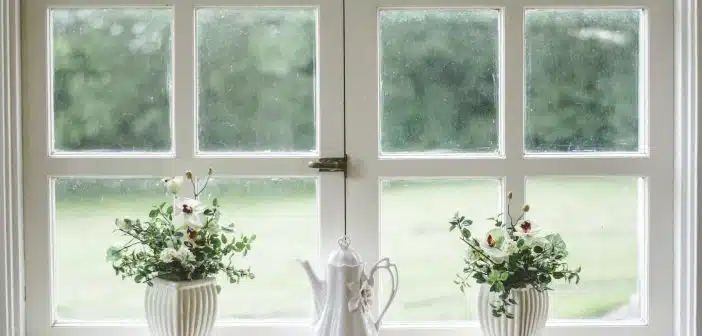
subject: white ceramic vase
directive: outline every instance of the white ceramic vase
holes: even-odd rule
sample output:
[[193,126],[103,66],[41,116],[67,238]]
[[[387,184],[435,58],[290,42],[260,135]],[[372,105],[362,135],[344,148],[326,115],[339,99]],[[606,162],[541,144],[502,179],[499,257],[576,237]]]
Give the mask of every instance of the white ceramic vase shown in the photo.
[[514,319],[509,319],[503,316],[497,317],[492,316],[492,308],[489,303],[497,298],[497,294],[489,292],[489,286],[481,286],[478,296],[478,313],[480,324],[482,331],[485,336],[537,336],[542,334],[548,316],[549,302],[549,297],[547,291],[539,292],[532,288],[513,290],[512,294],[518,305],[513,305],[509,308],[514,314]]
[[145,297],[145,303],[146,319],[151,336],[211,336],[217,314],[217,298],[216,281],[213,277],[208,279],[176,282],[159,279],[153,279],[153,286],[147,286]]

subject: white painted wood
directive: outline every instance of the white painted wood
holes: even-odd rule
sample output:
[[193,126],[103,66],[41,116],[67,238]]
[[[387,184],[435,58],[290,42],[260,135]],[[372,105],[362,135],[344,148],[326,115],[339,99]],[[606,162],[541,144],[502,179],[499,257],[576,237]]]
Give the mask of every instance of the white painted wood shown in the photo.
[[22,189],[20,181],[22,180],[21,157],[20,109],[19,34],[19,0],[2,0],[0,4],[0,334],[10,336],[24,335],[24,311],[23,307],[24,291],[22,221]]
[[[637,7],[654,5],[661,1],[655,0],[580,0],[576,2],[572,0],[439,0],[435,1],[423,0],[372,0],[382,7],[418,7],[429,8],[452,7],[466,7],[495,8],[511,6],[542,7],[583,7],[599,6],[616,7]],[[277,6],[286,5],[295,6],[316,5],[318,0],[200,0],[195,3],[199,6]],[[180,0],[71,0],[69,5],[74,6],[94,5],[99,6],[109,5],[116,6],[126,5],[155,6],[166,6],[180,3]],[[54,6],[63,6],[67,5],[67,0],[33,0],[45,5]]]
[[[358,249],[364,258],[373,259],[382,255],[382,241],[378,238],[380,213],[378,207],[379,180],[385,178],[493,177],[503,179],[503,189],[514,192],[516,204],[527,199],[524,180],[530,176],[571,175],[605,176],[609,175],[646,176],[647,207],[640,231],[639,292],[647,309],[642,309],[642,318],[646,325],[636,329],[635,334],[656,336],[672,333],[674,326],[673,303],[673,232],[670,225],[674,220],[673,202],[674,116],[670,111],[675,102],[674,81],[674,28],[673,3],[663,1],[579,1],[576,7],[596,5],[611,7],[645,7],[647,25],[642,33],[649,32],[640,45],[642,76],[647,85],[642,85],[641,93],[648,103],[642,105],[641,132],[647,138],[640,153],[630,154],[607,153],[569,154],[525,154],[523,146],[523,60],[519,55],[523,55],[523,9],[531,7],[575,7],[572,1],[493,1],[488,7],[503,7],[504,59],[501,64],[503,114],[500,119],[508,136],[501,141],[502,148],[494,156],[445,155],[384,155],[379,153],[378,48],[377,13],[379,9],[416,7],[423,8],[477,6],[486,7],[485,2],[478,4],[472,1],[384,0],[353,1],[346,5],[346,20],[355,24],[346,28],[346,43],[347,61],[347,151],[354,160],[347,191],[347,218],[352,236],[368,237]],[[589,330],[588,335],[627,335],[622,326],[642,321],[625,321],[614,324],[599,322],[600,327]],[[412,330],[411,333],[430,335],[429,331]],[[545,334],[556,333],[549,327]]]
[[699,139],[698,97],[702,92],[702,87],[699,86],[698,49],[701,44],[702,34],[699,34],[699,19],[702,14],[702,9],[696,0],[676,0],[675,11],[677,19],[675,38],[676,46],[676,135],[676,143],[675,210],[675,275],[676,279],[675,294],[675,335],[686,336],[695,336],[699,334],[700,294],[698,287],[700,283],[698,260],[699,246],[698,237],[700,210],[698,203],[698,161],[702,153],[698,152],[700,137]]
[[[128,336],[132,328],[126,325],[113,329],[107,324],[75,323],[68,327],[62,327],[64,322],[56,320],[53,301],[52,274],[53,229],[50,224],[53,216],[50,177],[65,176],[94,177],[154,177],[167,176],[186,169],[205,171],[210,167],[214,168],[218,177],[316,176],[319,218],[318,247],[320,257],[328,255],[336,241],[344,233],[344,178],[342,173],[319,173],[307,166],[308,162],[320,156],[344,156],[343,71],[342,2],[332,0],[317,0],[289,1],[285,0],[243,1],[130,1],[54,1],[30,0],[22,2],[23,38],[23,88],[28,98],[23,101],[24,113],[23,131],[25,136],[24,154],[26,158],[23,169],[25,199],[31,200],[32,208],[25,211],[26,239],[32,242],[32,248],[26,250],[27,288],[31,288],[27,296],[27,335],[51,336],[66,333],[79,336],[115,332]],[[175,132],[174,151],[170,153],[50,153],[50,132],[36,130],[52,130],[49,116],[50,92],[47,39],[47,8],[52,7],[73,7],[82,5],[111,6],[133,5],[154,6],[169,5],[173,11],[174,21],[173,64],[174,74],[173,125]],[[318,79],[316,83],[317,111],[318,151],[309,153],[198,153],[195,149],[195,63],[193,58],[194,38],[193,25],[194,7],[209,6],[309,6],[317,9],[317,67]],[[294,330],[289,323],[255,321],[245,326],[231,325],[218,328],[221,332],[243,331],[252,326],[254,334],[273,325],[276,332]]]
[[[476,323],[447,324],[423,324],[393,325],[385,324],[381,329],[381,336],[484,336]],[[311,335],[311,329],[306,323],[296,322],[289,323],[245,324],[225,324],[216,326],[213,335],[240,335],[273,336],[283,335],[288,336],[307,336]],[[542,336],[582,336],[601,335],[603,330],[612,329],[616,330],[616,334],[611,335],[632,336],[646,335],[645,331],[648,327],[641,325],[619,325],[593,324],[584,322],[576,324],[559,324],[547,323],[547,327]],[[93,324],[74,325],[64,324],[55,325],[52,329],[52,335],[62,336],[85,335],[120,336],[149,336],[145,325]]]
[[[674,293],[667,273],[657,271],[648,282],[652,293],[649,298],[662,300],[663,317],[646,326],[640,321],[626,321],[622,323],[578,321],[549,323],[544,336],[569,335],[573,336],[598,335],[697,335],[697,272],[697,193],[696,182],[697,140],[697,67],[696,56],[698,44],[697,19],[700,14],[695,0],[676,0],[676,40],[672,38],[672,1],[646,0],[582,0],[580,4],[598,4],[632,6],[646,5],[660,11],[654,20],[671,26],[651,42],[652,63],[658,52],[672,62],[673,50],[678,53],[677,72],[676,151],[662,151],[665,157],[676,155],[675,179],[664,171],[672,169],[664,158],[656,156],[656,148],[672,148],[673,133],[655,145],[656,131],[672,124],[672,65],[654,69],[652,87],[658,98],[651,102],[652,150],[651,161],[644,158],[609,159],[556,158],[560,164],[534,163],[525,158],[525,174],[532,174],[544,167],[546,174],[583,174],[648,175],[659,171],[660,179],[651,180],[652,188],[676,187],[675,192],[669,191],[656,195],[652,202],[662,201],[663,207],[651,213],[649,238],[663,232],[663,246],[657,240],[655,253],[650,265],[665,263],[664,270],[675,270],[677,286]],[[46,159],[46,140],[40,132],[24,139],[26,164],[24,169],[17,151],[21,138],[14,127],[20,120],[18,101],[3,101],[1,114],[0,159],[5,169],[0,180],[0,229],[11,242],[0,247],[0,291],[12,294],[11,300],[0,300],[0,331],[15,327],[7,335],[23,335],[24,310],[21,303],[23,271],[21,228],[26,227],[28,238],[34,238],[26,260],[27,274],[44,276],[49,247],[48,232],[42,232],[35,220],[45,221],[50,214],[43,210],[30,212],[23,220],[21,210],[22,192],[33,195],[32,204],[48,204],[48,184],[44,168],[60,175],[72,173],[69,158]],[[369,152],[363,152],[365,144],[358,131],[346,137],[356,144],[349,144],[352,166],[348,193],[370,195],[365,202],[362,196],[349,198],[349,212],[356,208],[364,213],[348,216],[355,222],[353,231],[373,237],[377,234],[377,211],[363,206],[377,204],[377,177],[394,173],[407,176],[460,176],[458,169],[448,168],[453,159],[435,158],[434,167],[431,160],[410,159],[407,165],[383,166],[377,158],[377,145]],[[377,112],[373,88],[363,88],[371,79],[361,72],[376,70],[372,54],[376,47],[373,41],[363,41],[363,36],[372,38],[375,21],[372,10],[349,7],[362,1],[348,1],[346,21],[354,24],[347,32],[347,45],[372,45],[370,52],[349,49],[347,66],[348,130],[359,130],[374,125],[368,114]],[[43,21],[36,14],[41,11],[39,0],[23,1],[23,21],[33,23],[23,31],[24,64],[40,64],[40,67],[23,66],[23,77],[24,104],[25,129],[33,131],[47,122],[33,113],[46,107],[44,72]],[[257,164],[265,157],[261,155],[254,159],[234,157],[201,160],[182,158],[178,163],[204,167],[213,161],[234,174],[309,174],[304,165],[307,158],[274,158],[275,165]],[[31,325],[28,335],[146,335],[145,326],[99,323],[78,324],[58,323],[52,327]],[[74,167],[79,175],[119,174],[151,175],[169,171],[172,167],[166,158],[150,159],[137,172],[130,172],[124,158],[84,160]],[[217,327],[217,334],[266,335],[306,335],[309,331],[307,325],[299,322],[260,322],[225,324]],[[419,324],[385,325],[381,335],[480,335],[476,324]],[[2,58],[12,69],[20,59],[11,55],[19,52],[15,43],[19,39],[13,15],[19,15],[19,0],[2,0]],[[28,297],[26,313],[30,322],[50,321],[50,311],[44,310],[42,295],[50,292],[41,279],[33,278],[25,281],[32,294]],[[427,0],[383,0],[382,6],[423,7],[484,5],[486,1],[474,0],[431,1]],[[460,163],[465,175],[496,175],[488,169],[505,166],[501,160],[480,160],[476,163]],[[308,0],[244,0],[235,3],[241,5],[317,5],[320,1]],[[18,97],[17,77],[2,71],[2,97]],[[320,188],[322,194],[339,189],[344,183],[336,174],[324,174]],[[340,32],[341,15],[330,15],[326,25],[324,17],[320,18],[320,34]],[[569,0],[524,0],[526,6],[543,6],[556,3],[568,6]],[[338,216],[344,206],[327,204],[321,207],[321,216]],[[72,5],[114,4],[115,0],[71,0]],[[371,237],[364,254],[375,255],[379,254],[379,243]],[[145,5],[170,3],[165,1],[125,0],[119,3]],[[319,11],[341,12],[340,5],[325,1]],[[340,52],[341,38],[327,44],[330,53]],[[668,328],[671,308],[675,308],[675,332],[671,333]],[[213,5],[235,2],[224,0],[201,0],[198,4]],[[499,0],[489,2],[496,7],[506,6],[516,0]],[[47,0],[44,5],[68,4],[63,0]],[[673,232],[675,236],[675,260],[672,256]],[[26,182],[8,186],[13,179]],[[674,223],[671,216],[674,204],[676,217]],[[665,124],[657,124],[653,118],[660,118]],[[666,282],[659,289],[654,288],[661,282]],[[507,175],[504,168],[497,175]],[[340,72],[341,66],[330,66]],[[339,230],[339,221],[332,225]],[[331,85],[340,91],[341,85]]]
[[[178,6],[173,6],[172,13],[174,20],[171,27],[172,31],[172,44],[171,71],[173,75],[173,84],[170,103],[171,121],[171,140],[175,150],[176,159],[194,158],[197,151],[196,147],[198,142],[197,135],[198,122],[197,89],[197,63],[195,54],[196,46],[195,32],[193,28],[196,24],[194,8],[188,3]],[[175,175],[183,167],[174,162],[172,171],[170,175]]]

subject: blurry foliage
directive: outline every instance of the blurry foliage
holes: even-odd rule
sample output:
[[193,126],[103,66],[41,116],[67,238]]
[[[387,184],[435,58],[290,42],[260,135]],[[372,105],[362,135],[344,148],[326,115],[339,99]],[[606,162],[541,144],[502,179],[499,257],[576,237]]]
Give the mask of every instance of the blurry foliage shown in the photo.
[[[316,148],[315,125],[316,14],[313,10],[299,9],[200,9],[197,13],[199,129],[200,149],[208,150],[269,151],[309,151]],[[168,9],[55,9],[53,16],[55,139],[57,150],[135,150],[162,151],[171,148],[169,111],[173,108],[171,13]],[[381,13],[382,150],[388,151],[492,152],[496,150],[500,83],[498,55],[499,17],[497,11],[389,11]],[[638,143],[639,10],[581,11],[530,11],[525,20],[526,147],[538,151],[590,151],[637,150]],[[512,81],[523,77],[519,74],[504,74]],[[521,57],[507,52],[506,57]],[[522,113],[506,109],[505,113]]]

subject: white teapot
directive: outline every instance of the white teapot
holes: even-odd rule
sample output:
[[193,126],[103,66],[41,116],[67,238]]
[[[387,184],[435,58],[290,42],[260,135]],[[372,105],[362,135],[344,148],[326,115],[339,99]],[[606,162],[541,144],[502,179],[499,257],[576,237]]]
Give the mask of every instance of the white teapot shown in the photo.
[[[361,261],[359,256],[349,247],[350,242],[347,236],[339,240],[339,249],[330,255],[327,265],[326,281],[320,279],[312,269],[308,261],[301,262],[310,279],[314,296],[315,318],[313,324],[313,336],[377,336],[382,319],[396,295],[399,281],[396,265],[390,262],[388,258],[383,258],[374,265],[366,275],[364,268],[365,264]],[[374,277],[376,272],[381,269],[385,269],[389,272],[392,285],[392,290],[387,301],[376,321],[371,315],[371,311],[374,285],[376,281]]]

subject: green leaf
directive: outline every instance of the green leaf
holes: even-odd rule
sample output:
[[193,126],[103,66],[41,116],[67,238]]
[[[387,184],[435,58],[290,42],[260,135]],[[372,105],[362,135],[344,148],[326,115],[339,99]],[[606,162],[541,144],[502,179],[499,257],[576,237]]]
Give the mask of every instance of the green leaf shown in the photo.
[[213,198],[212,203],[213,206],[218,207],[219,205],[218,198]]
[[122,255],[122,252],[120,248],[113,246],[109,248],[108,249],[106,255],[106,260],[110,262],[114,262],[120,259]]
[[169,216],[170,215],[172,214],[174,209],[172,205],[169,205],[167,209],[166,208],[166,212]]
[[157,209],[152,209],[149,213],[149,217],[152,218],[154,218],[158,216],[159,212],[159,210]]
[[227,242],[227,238],[223,233],[221,236],[221,240],[222,244],[225,244],[226,246]]

